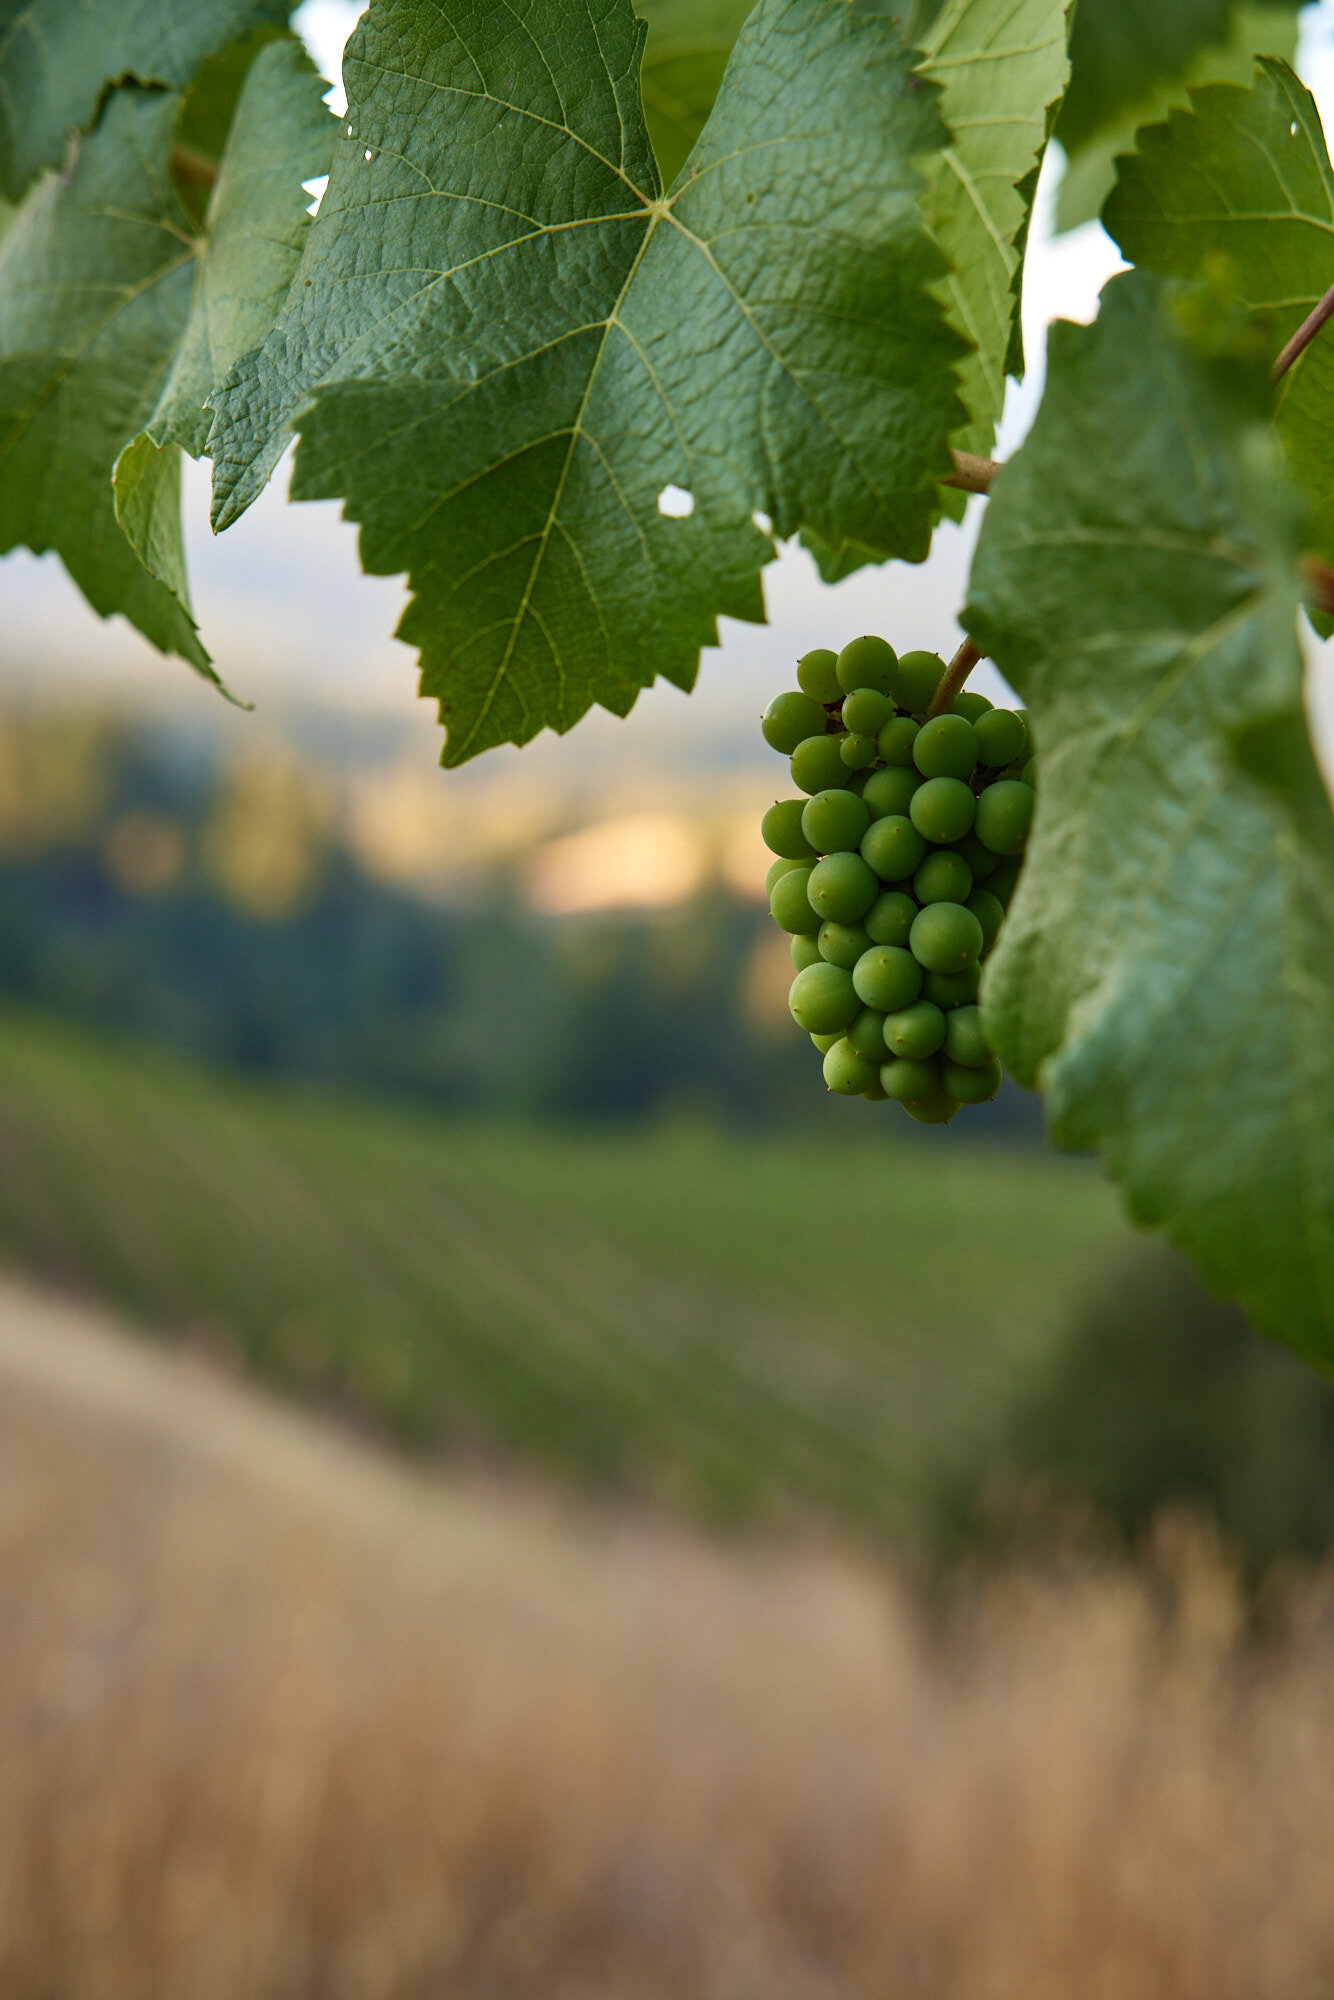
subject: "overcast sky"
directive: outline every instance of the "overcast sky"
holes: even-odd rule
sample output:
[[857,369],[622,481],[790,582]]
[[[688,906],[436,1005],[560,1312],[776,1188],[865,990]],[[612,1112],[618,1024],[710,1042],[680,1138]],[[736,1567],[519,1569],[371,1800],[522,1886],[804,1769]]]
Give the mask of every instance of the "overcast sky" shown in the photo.
[[[230,686],[261,701],[285,694],[420,718],[424,736],[433,735],[433,709],[415,699],[414,655],[391,638],[404,599],[401,581],[362,576],[356,560],[355,531],[339,521],[337,503],[285,504],[286,464],[265,494],[236,526],[215,540],[207,527],[207,468],[187,468],[186,522],[196,610],[206,640]],[[880,630],[898,647],[952,648],[958,637],[954,614],[962,600],[974,520],[961,529],[942,528],[928,564],[864,570],[835,588],[823,587],[806,555],[794,544],[765,573],[770,625],[758,629],[724,620],[722,646],[705,655],[695,697],[661,686],[642,698],[628,724],[601,716],[591,727],[604,755],[610,731],[642,757],[650,735],[701,740],[708,732],[732,732],[790,678],[793,659],[813,644],[840,645],[863,630]],[[162,660],[119,620],[102,623],[87,608],[55,560],[18,551],[0,561],[4,612],[0,643],[0,676],[45,687],[75,680],[106,694],[158,695],[175,711],[182,701],[216,701],[180,663]],[[1026,286],[1026,335],[1032,367],[1027,384],[1012,391],[998,455],[1017,444],[1039,393],[1045,326],[1052,317],[1092,318],[1101,284],[1120,265],[1114,246],[1097,224],[1054,240],[1048,227],[1052,189],[1049,175],[1039,204]],[[342,45],[361,9],[347,0],[306,0],[295,18],[324,73],[336,79]],[[1334,0],[1305,12],[1301,66],[1328,116],[1334,105]],[[565,754],[577,754],[582,724]],[[975,684],[989,688],[984,668]]]

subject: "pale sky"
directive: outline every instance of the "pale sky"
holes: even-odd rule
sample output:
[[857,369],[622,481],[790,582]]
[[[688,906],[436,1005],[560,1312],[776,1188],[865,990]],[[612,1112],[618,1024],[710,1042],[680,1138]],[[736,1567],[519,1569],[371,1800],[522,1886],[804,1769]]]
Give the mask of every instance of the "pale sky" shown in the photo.
[[[405,598],[401,580],[363,577],[356,560],[355,531],[339,520],[337,503],[285,504],[286,465],[261,499],[227,535],[214,539],[207,527],[207,467],[187,468],[186,520],[196,613],[225,680],[257,701],[302,697],[420,719],[424,740],[435,740],[433,709],[415,699],[415,655],[390,637]],[[695,696],[661,686],[643,696],[628,723],[596,713],[569,738],[561,755],[576,754],[581,736],[604,757],[614,739],[639,758],[651,753],[650,737],[686,742],[735,735],[790,677],[794,658],[813,645],[839,646],[862,631],[879,630],[899,648],[953,649],[978,503],[963,529],[941,528],[928,564],[865,570],[832,589],[821,584],[808,556],[792,544],[764,574],[769,626],[751,627],[723,620],[722,647],[705,655]],[[163,660],[119,620],[104,623],[88,610],[56,561],[18,551],[0,561],[4,616],[0,640],[0,682],[52,685],[74,682],[107,697],[159,698],[175,712],[183,701],[216,702],[181,663]],[[1085,320],[1095,315],[1099,288],[1120,265],[1114,245],[1096,223],[1054,240],[1050,227],[1053,175],[1042,189],[1029,258],[1025,318],[1031,375],[1021,389],[1013,386],[997,455],[1004,456],[1019,443],[1039,394],[1046,325],[1054,316]],[[295,18],[323,72],[336,78],[342,45],[361,9],[347,0],[305,0]],[[1323,0],[1303,13],[1302,69],[1328,117],[1334,106],[1334,0]],[[975,685],[998,693],[983,667]]]

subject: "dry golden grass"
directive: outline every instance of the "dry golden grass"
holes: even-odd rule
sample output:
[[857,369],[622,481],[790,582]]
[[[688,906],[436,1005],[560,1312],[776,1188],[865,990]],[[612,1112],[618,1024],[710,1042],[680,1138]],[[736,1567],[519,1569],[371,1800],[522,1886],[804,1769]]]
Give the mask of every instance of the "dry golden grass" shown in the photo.
[[76,1315],[11,1289],[0,1293],[0,1988],[8,2000],[841,2000],[1315,2000],[1334,1986],[1334,1620],[1322,1585],[1303,1585],[1264,1643],[1245,1640],[1228,1575],[1188,1534],[1166,1535],[1156,1563],[1138,1576],[1113,1567],[979,1583],[932,1622],[882,1576],[829,1555],[726,1555],[655,1530],[572,1524],[526,1499],[428,1486],[204,1373],[86,1326]]

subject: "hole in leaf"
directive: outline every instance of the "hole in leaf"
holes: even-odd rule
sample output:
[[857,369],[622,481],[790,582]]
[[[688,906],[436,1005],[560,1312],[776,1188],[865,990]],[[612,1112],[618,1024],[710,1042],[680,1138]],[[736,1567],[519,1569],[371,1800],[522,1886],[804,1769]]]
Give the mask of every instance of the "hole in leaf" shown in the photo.
[[666,518],[677,519],[688,518],[694,511],[695,501],[692,493],[670,483],[663,488],[658,497],[657,504],[659,512]]
[[312,216],[317,213],[329,179],[329,175],[320,175],[302,183],[303,189],[311,198],[307,205],[308,211]]
[[364,150],[364,158],[366,162],[370,162],[374,156],[370,148]]
[[753,523],[760,532],[766,536],[773,535],[773,523],[771,517],[762,510],[755,510],[752,515]]
[[1293,121],[1290,127],[1290,136],[1295,138],[1298,134],[1298,125],[1296,121]]

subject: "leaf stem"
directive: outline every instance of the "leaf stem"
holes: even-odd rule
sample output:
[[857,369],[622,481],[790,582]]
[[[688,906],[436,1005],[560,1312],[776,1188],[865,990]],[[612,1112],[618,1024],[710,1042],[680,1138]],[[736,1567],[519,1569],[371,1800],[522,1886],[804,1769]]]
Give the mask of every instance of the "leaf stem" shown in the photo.
[[1332,286],[1282,349],[1271,371],[1271,383],[1278,384],[1334,314],[1334,286]]
[[927,711],[927,721],[946,712],[962,690],[971,672],[984,656],[970,639],[965,639],[941,679]]
[[969,453],[955,450],[952,454],[955,470],[953,474],[942,478],[938,483],[974,494],[987,494],[996,475],[1002,468],[999,462]]
[[1314,608],[1330,616],[1334,616],[1334,569],[1316,557],[1308,556],[1302,560],[1301,569],[1307,588],[1308,603]]

